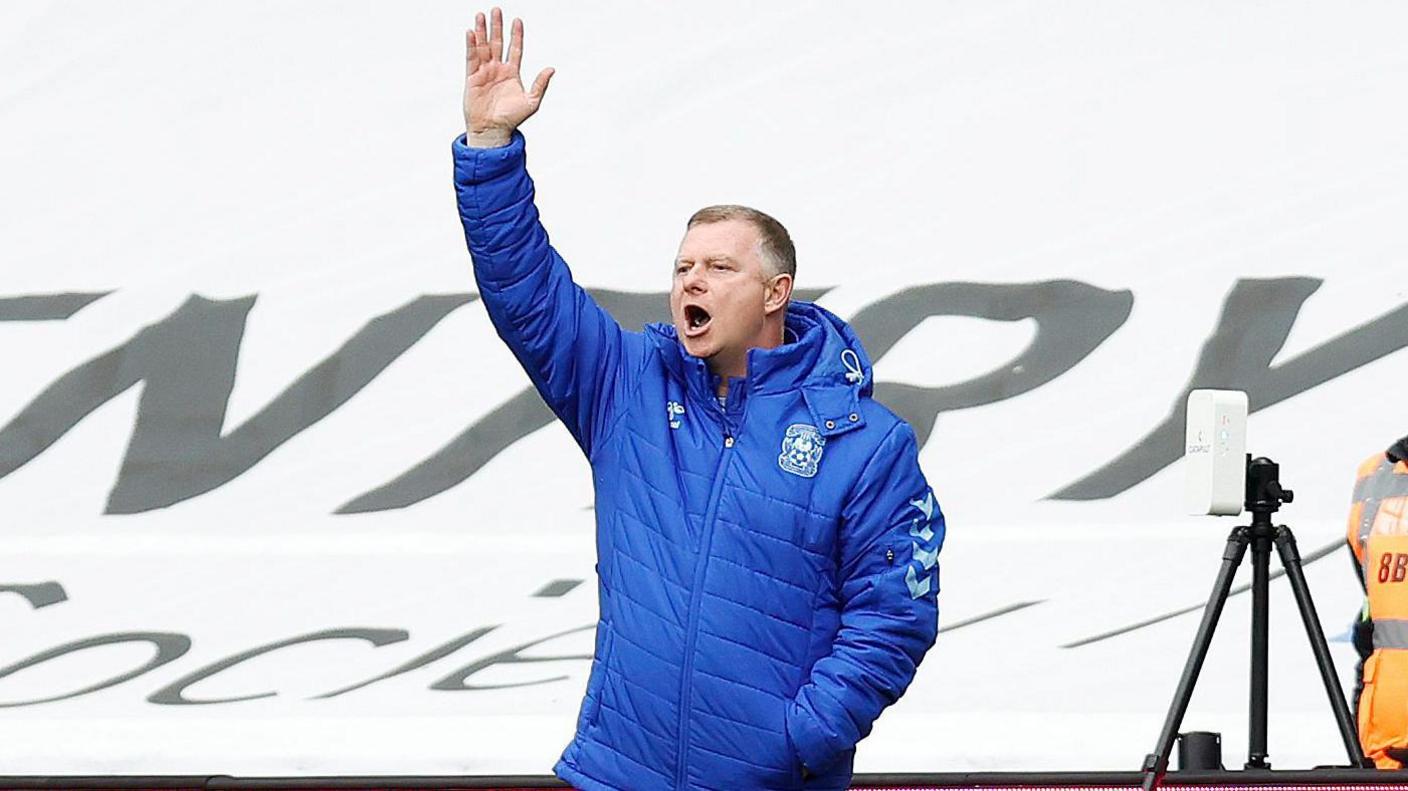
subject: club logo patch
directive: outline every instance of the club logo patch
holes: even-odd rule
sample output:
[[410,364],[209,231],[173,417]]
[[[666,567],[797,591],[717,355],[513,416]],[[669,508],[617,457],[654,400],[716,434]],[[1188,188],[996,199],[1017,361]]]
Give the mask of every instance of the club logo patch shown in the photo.
[[777,463],[785,471],[799,476],[808,478],[815,477],[826,440],[814,426],[806,424],[792,424],[786,429]]

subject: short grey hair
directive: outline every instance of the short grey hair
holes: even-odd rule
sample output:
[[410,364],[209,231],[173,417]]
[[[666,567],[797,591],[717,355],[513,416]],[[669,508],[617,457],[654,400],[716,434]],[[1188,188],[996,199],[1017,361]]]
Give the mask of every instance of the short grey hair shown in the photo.
[[725,204],[705,207],[695,212],[687,222],[687,231],[697,225],[734,220],[741,220],[750,223],[758,232],[760,253],[772,275],[787,274],[795,279],[796,265],[796,252],[789,233],[783,225],[768,214],[746,206]]

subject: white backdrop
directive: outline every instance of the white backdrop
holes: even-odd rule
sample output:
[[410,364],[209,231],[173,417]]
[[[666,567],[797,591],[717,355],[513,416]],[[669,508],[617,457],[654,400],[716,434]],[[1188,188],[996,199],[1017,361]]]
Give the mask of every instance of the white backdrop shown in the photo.
[[[463,31],[477,9],[451,3],[47,3],[0,5],[0,433],[0,604],[0,767],[12,773],[201,772],[260,774],[547,772],[570,735],[588,664],[580,658],[505,664],[503,654],[595,620],[589,470],[559,425],[531,431],[467,477],[401,508],[337,513],[421,464],[528,385],[476,302],[456,303],[335,408],[305,397],[293,432],[224,483],[167,505],[112,508],[124,474],[163,480],[201,465],[144,467],[136,422],[147,394],[176,392],[153,420],[200,412],[185,390],[87,365],[198,298],[245,308],[231,390],[206,404],[227,437],[376,318],[423,296],[474,291],[450,185],[449,141],[459,127]],[[819,302],[845,317],[916,285],[963,282],[1006,285],[1068,279],[1132,297],[1130,316],[1094,352],[1035,390],[940,415],[920,459],[951,524],[942,560],[941,637],[906,697],[883,716],[858,755],[857,770],[1135,769],[1154,741],[1197,621],[1191,614],[1080,647],[1061,647],[1203,601],[1233,520],[1181,517],[1178,463],[1112,496],[1076,501],[1050,497],[1138,444],[1175,407],[1239,280],[1314,278],[1272,366],[1300,357],[1332,367],[1378,342],[1383,349],[1251,417],[1251,449],[1277,458],[1298,500],[1284,511],[1307,553],[1339,539],[1356,462],[1403,434],[1404,315],[1358,330],[1408,303],[1408,116],[1402,4],[1109,2],[835,3],[519,3],[506,10],[527,20],[526,69],[558,68],[542,112],[525,126],[545,224],[585,286],[628,292],[663,291],[686,216],[706,203],[745,202],[778,216],[798,241],[801,286],[830,289]],[[1301,768],[1344,758],[1288,590],[1273,582],[1270,746],[1273,766]],[[879,380],[938,388],[999,371],[1039,334],[1036,322],[938,316],[922,321],[876,364]],[[1247,596],[1232,600],[1185,727],[1222,731],[1229,766],[1246,755]],[[1328,633],[1342,637],[1360,598],[1345,554],[1306,567]],[[189,701],[275,695],[197,706],[147,701],[192,673],[256,648],[333,629],[377,630],[376,640],[318,640],[258,655],[185,689]],[[147,641],[75,648],[82,640],[155,632],[178,657],[125,681],[79,695],[154,658]],[[590,633],[579,630],[520,650],[539,660],[590,652]],[[216,352],[199,348],[188,359],[149,354],[178,383],[199,378]],[[109,393],[82,409],[53,395],[60,381]],[[476,632],[403,673],[334,697],[317,697],[374,678]],[[82,309],[35,317],[70,293],[89,294]],[[1332,651],[1348,684],[1353,652],[1340,640]],[[556,580],[586,581],[560,595],[534,595]],[[35,423],[35,410],[62,418],[59,431]]]

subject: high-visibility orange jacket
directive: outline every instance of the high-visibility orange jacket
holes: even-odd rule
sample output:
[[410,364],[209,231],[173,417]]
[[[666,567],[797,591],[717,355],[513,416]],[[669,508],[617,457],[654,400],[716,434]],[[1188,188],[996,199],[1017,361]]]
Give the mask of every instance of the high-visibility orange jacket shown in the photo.
[[1359,467],[1349,519],[1347,539],[1362,570],[1367,594],[1367,611],[1372,623],[1373,651],[1363,666],[1363,690],[1359,701],[1358,724],[1363,751],[1381,768],[1396,769],[1404,767],[1403,759],[1408,755],[1408,463],[1391,455],[1392,451],[1373,455]]

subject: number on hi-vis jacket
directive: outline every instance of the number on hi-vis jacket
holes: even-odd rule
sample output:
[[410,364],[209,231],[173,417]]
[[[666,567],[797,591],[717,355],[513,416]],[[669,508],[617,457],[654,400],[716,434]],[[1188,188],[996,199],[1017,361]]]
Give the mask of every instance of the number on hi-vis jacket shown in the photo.
[[1408,576],[1408,553],[1396,553],[1386,552],[1381,554],[1377,566],[1377,582],[1382,583],[1402,583]]

